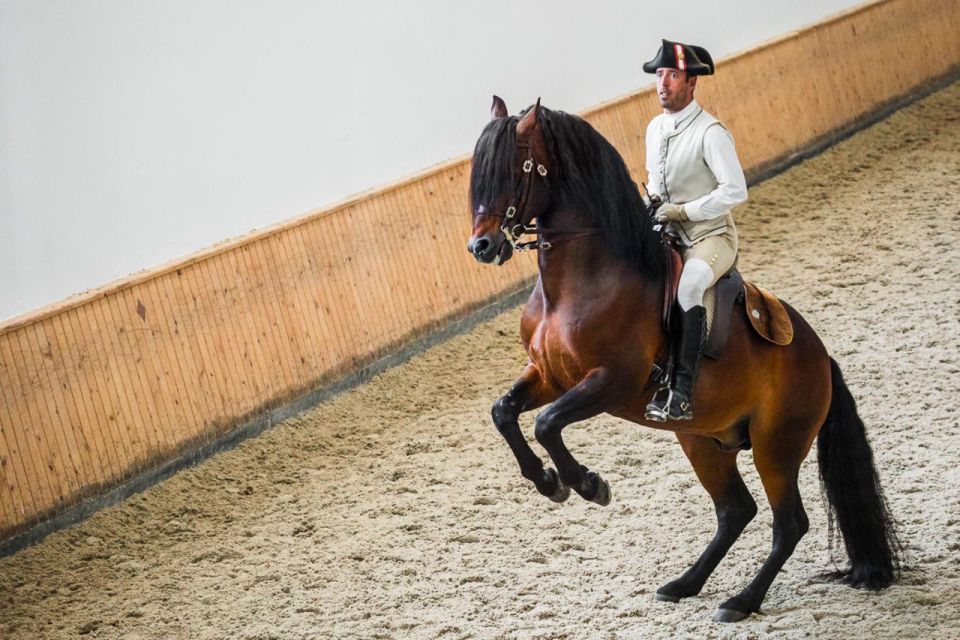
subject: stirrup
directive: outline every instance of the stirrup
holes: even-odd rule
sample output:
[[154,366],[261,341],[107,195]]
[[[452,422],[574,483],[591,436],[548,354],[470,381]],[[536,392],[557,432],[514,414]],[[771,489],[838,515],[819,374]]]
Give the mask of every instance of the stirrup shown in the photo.
[[[653,398],[648,404],[645,411],[645,419],[651,422],[656,422],[660,423],[668,421],[670,407],[673,397],[673,392],[667,387],[661,387],[655,393]],[[658,400],[658,396],[664,391],[668,392],[665,401]]]

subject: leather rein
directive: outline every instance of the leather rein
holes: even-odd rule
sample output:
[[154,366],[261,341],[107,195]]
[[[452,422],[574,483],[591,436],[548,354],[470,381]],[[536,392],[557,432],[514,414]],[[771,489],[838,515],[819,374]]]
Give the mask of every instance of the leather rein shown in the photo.
[[[558,242],[596,234],[600,231],[597,227],[577,228],[546,229],[538,225],[531,224],[533,217],[528,210],[529,198],[535,176],[534,171],[545,181],[548,171],[543,164],[536,162],[529,144],[518,144],[518,150],[525,149],[528,157],[524,161],[515,186],[514,197],[509,206],[502,213],[475,211],[475,215],[503,218],[500,228],[513,249],[518,251],[537,250],[548,250]],[[521,242],[521,237],[526,234],[536,234],[537,240]],[[548,234],[560,234],[561,238],[554,238],[552,242],[544,238]]]

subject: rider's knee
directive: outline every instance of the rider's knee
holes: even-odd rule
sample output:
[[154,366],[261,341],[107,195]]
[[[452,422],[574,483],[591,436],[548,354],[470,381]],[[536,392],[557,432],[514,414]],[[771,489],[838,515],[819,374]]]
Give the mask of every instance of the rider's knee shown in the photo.
[[694,307],[703,305],[703,297],[713,280],[713,271],[707,262],[698,258],[692,258],[685,263],[678,287],[677,301],[682,310],[687,311]]

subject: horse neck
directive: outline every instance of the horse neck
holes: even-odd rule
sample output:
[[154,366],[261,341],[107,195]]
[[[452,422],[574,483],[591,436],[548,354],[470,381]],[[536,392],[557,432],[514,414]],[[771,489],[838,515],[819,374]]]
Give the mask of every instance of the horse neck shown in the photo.
[[595,228],[594,224],[588,216],[570,207],[559,206],[537,224],[546,232],[552,248],[538,251],[538,263],[541,285],[546,303],[550,306],[555,306],[565,301],[571,302],[608,293],[614,294],[629,283],[641,285],[638,292],[636,285],[630,287],[634,295],[640,294],[638,301],[657,305],[662,287],[662,278],[642,275],[636,267],[613,255],[604,244],[600,233],[567,238],[561,233],[550,235],[549,230]]

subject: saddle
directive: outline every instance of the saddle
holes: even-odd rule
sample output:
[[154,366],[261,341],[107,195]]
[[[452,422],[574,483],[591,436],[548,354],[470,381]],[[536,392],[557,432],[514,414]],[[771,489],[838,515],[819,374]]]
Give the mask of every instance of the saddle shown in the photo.
[[[771,343],[783,346],[790,344],[794,336],[792,323],[781,301],[771,293],[752,283],[744,281],[735,263],[727,273],[720,277],[712,289],[713,304],[708,306],[708,336],[703,355],[715,359],[720,359],[728,338],[733,308],[737,303],[742,305],[756,333]],[[662,322],[665,333],[669,336],[673,334],[673,319],[679,282],[683,267],[683,262],[676,239],[665,233],[664,238],[666,273],[662,312]]]

